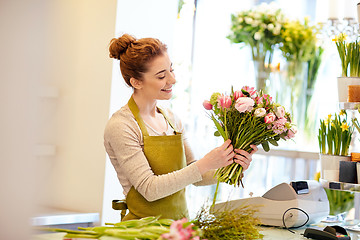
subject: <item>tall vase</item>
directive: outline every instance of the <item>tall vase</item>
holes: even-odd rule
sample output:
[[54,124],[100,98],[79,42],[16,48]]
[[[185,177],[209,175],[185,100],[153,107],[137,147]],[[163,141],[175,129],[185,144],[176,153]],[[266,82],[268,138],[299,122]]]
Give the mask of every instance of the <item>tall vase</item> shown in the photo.
[[294,121],[298,128],[303,128],[305,124],[305,107],[306,97],[307,83],[306,79],[307,69],[307,63],[296,59],[287,62],[286,66],[286,70],[287,74],[284,81],[287,88],[284,92],[285,94],[289,93],[289,105],[288,107],[293,117],[293,121]]
[[273,48],[269,49],[266,48],[263,43],[259,42],[258,41],[257,45],[251,47],[253,63],[254,63],[255,76],[256,88],[258,90],[263,90],[264,92],[268,92],[269,90],[269,84],[268,85],[271,70],[270,65],[272,60],[273,52],[274,52]]
[[270,74],[269,68],[265,66],[265,59],[260,58],[258,59],[254,59],[253,64],[254,62],[255,75],[256,89],[258,90],[262,90],[265,92],[267,92],[268,91],[267,82],[269,78]]

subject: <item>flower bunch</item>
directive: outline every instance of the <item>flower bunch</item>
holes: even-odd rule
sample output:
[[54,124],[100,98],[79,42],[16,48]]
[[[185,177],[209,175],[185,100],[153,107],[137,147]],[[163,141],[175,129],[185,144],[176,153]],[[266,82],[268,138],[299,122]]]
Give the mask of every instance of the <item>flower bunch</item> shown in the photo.
[[341,110],[339,115],[335,114],[333,119],[331,114],[324,120],[320,120],[320,125],[318,139],[319,143],[320,153],[325,154],[334,155],[338,155],[347,156],[354,128],[347,120],[347,114],[345,110]]
[[277,8],[273,3],[269,4],[263,3],[251,9],[239,12],[231,15],[232,24],[231,26],[232,34],[227,37],[234,43],[244,43],[254,47],[260,42],[264,44],[264,50],[271,50],[273,46],[278,43],[282,40],[280,33],[284,23],[284,16],[279,8]]
[[[210,99],[204,101],[203,106],[208,110],[212,111],[210,116],[214,123],[217,130],[214,134],[216,136],[222,136],[224,140],[230,139],[234,148],[242,149],[250,153],[253,149],[249,146],[262,144],[265,151],[269,151],[269,143],[278,147],[277,141],[281,139],[289,139],[294,137],[297,131],[292,123],[290,114],[286,112],[284,107],[279,104],[273,102],[271,96],[260,91],[256,91],[253,87],[244,86],[241,90],[235,91],[232,89],[230,95],[217,93],[213,93]],[[232,185],[239,186],[241,182],[242,170],[242,166],[236,163],[234,163],[228,166],[218,169],[216,175],[218,181],[227,183]]]
[[317,43],[317,36],[320,30],[320,26],[313,26],[309,25],[309,19],[305,17],[303,23],[298,20],[290,21],[285,22],[284,27],[282,32],[281,30],[281,36],[283,40],[280,49],[284,57],[289,61],[295,61],[305,62],[313,58]]
[[341,33],[332,40],[335,41],[341,62],[342,68],[342,77],[360,77],[360,44],[357,40],[354,42],[346,42],[347,36],[346,34],[342,33]]
[[170,227],[170,232],[168,233],[162,234],[159,240],[200,240],[200,235],[201,237],[202,233],[201,229],[190,222],[185,218],[181,219],[173,222]]

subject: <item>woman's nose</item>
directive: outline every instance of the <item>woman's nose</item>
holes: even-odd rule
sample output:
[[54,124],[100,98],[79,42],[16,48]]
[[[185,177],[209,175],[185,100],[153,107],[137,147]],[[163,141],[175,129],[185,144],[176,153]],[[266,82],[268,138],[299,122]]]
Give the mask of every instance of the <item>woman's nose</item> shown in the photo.
[[172,84],[175,84],[176,82],[175,75],[172,71],[170,74],[170,76],[168,82]]

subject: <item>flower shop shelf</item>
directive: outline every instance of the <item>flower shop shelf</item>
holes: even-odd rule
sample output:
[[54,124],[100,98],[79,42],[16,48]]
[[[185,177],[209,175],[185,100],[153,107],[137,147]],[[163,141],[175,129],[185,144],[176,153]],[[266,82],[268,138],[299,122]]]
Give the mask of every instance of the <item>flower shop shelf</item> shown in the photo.
[[336,190],[345,191],[356,192],[360,192],[360,184],[347,183],[343,182],[329,181],[324,179],[320,179],[321,184],[324,188]]
[[356,109],[360,108],[360,102],[339,102],[339,105],[340,109],[353,110],[358,110]]

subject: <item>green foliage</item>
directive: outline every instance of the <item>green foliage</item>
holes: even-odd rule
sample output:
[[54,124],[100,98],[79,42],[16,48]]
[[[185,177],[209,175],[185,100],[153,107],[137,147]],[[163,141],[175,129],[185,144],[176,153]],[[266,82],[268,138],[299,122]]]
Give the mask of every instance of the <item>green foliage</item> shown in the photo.
[[54,228],[43,228],[39,230],[49,231],[62,232],[68,233],[63,238],[74,238],[111,239],[112,237],[115,239],[126,239],[130,240],[145,239],[158,239],[162,234],[170,232],[170,226],[173,220],[169,219],[160,219],[159,220],[160,216],[155,217],[151,216],[140,219],[124,221],[117,223],[106,223],[106,225],[112,225],[110,226],[91,227],[85,228],[79,227],[79,230],[73,230]]
[[203,237],[209,240],[227,240],[242,239],[246,240],[257,239],[262,239],[263,235],[259,233],[259,230],[257,226],[261,223],[259,219],[253,216],[257,210],[252,207],[248,206],[243,206],[236,209],[220,211],[215,212],[212,214],[209,213],[209,210],[203,207],[199,212],[193,222],[198,227],[203,230]]

